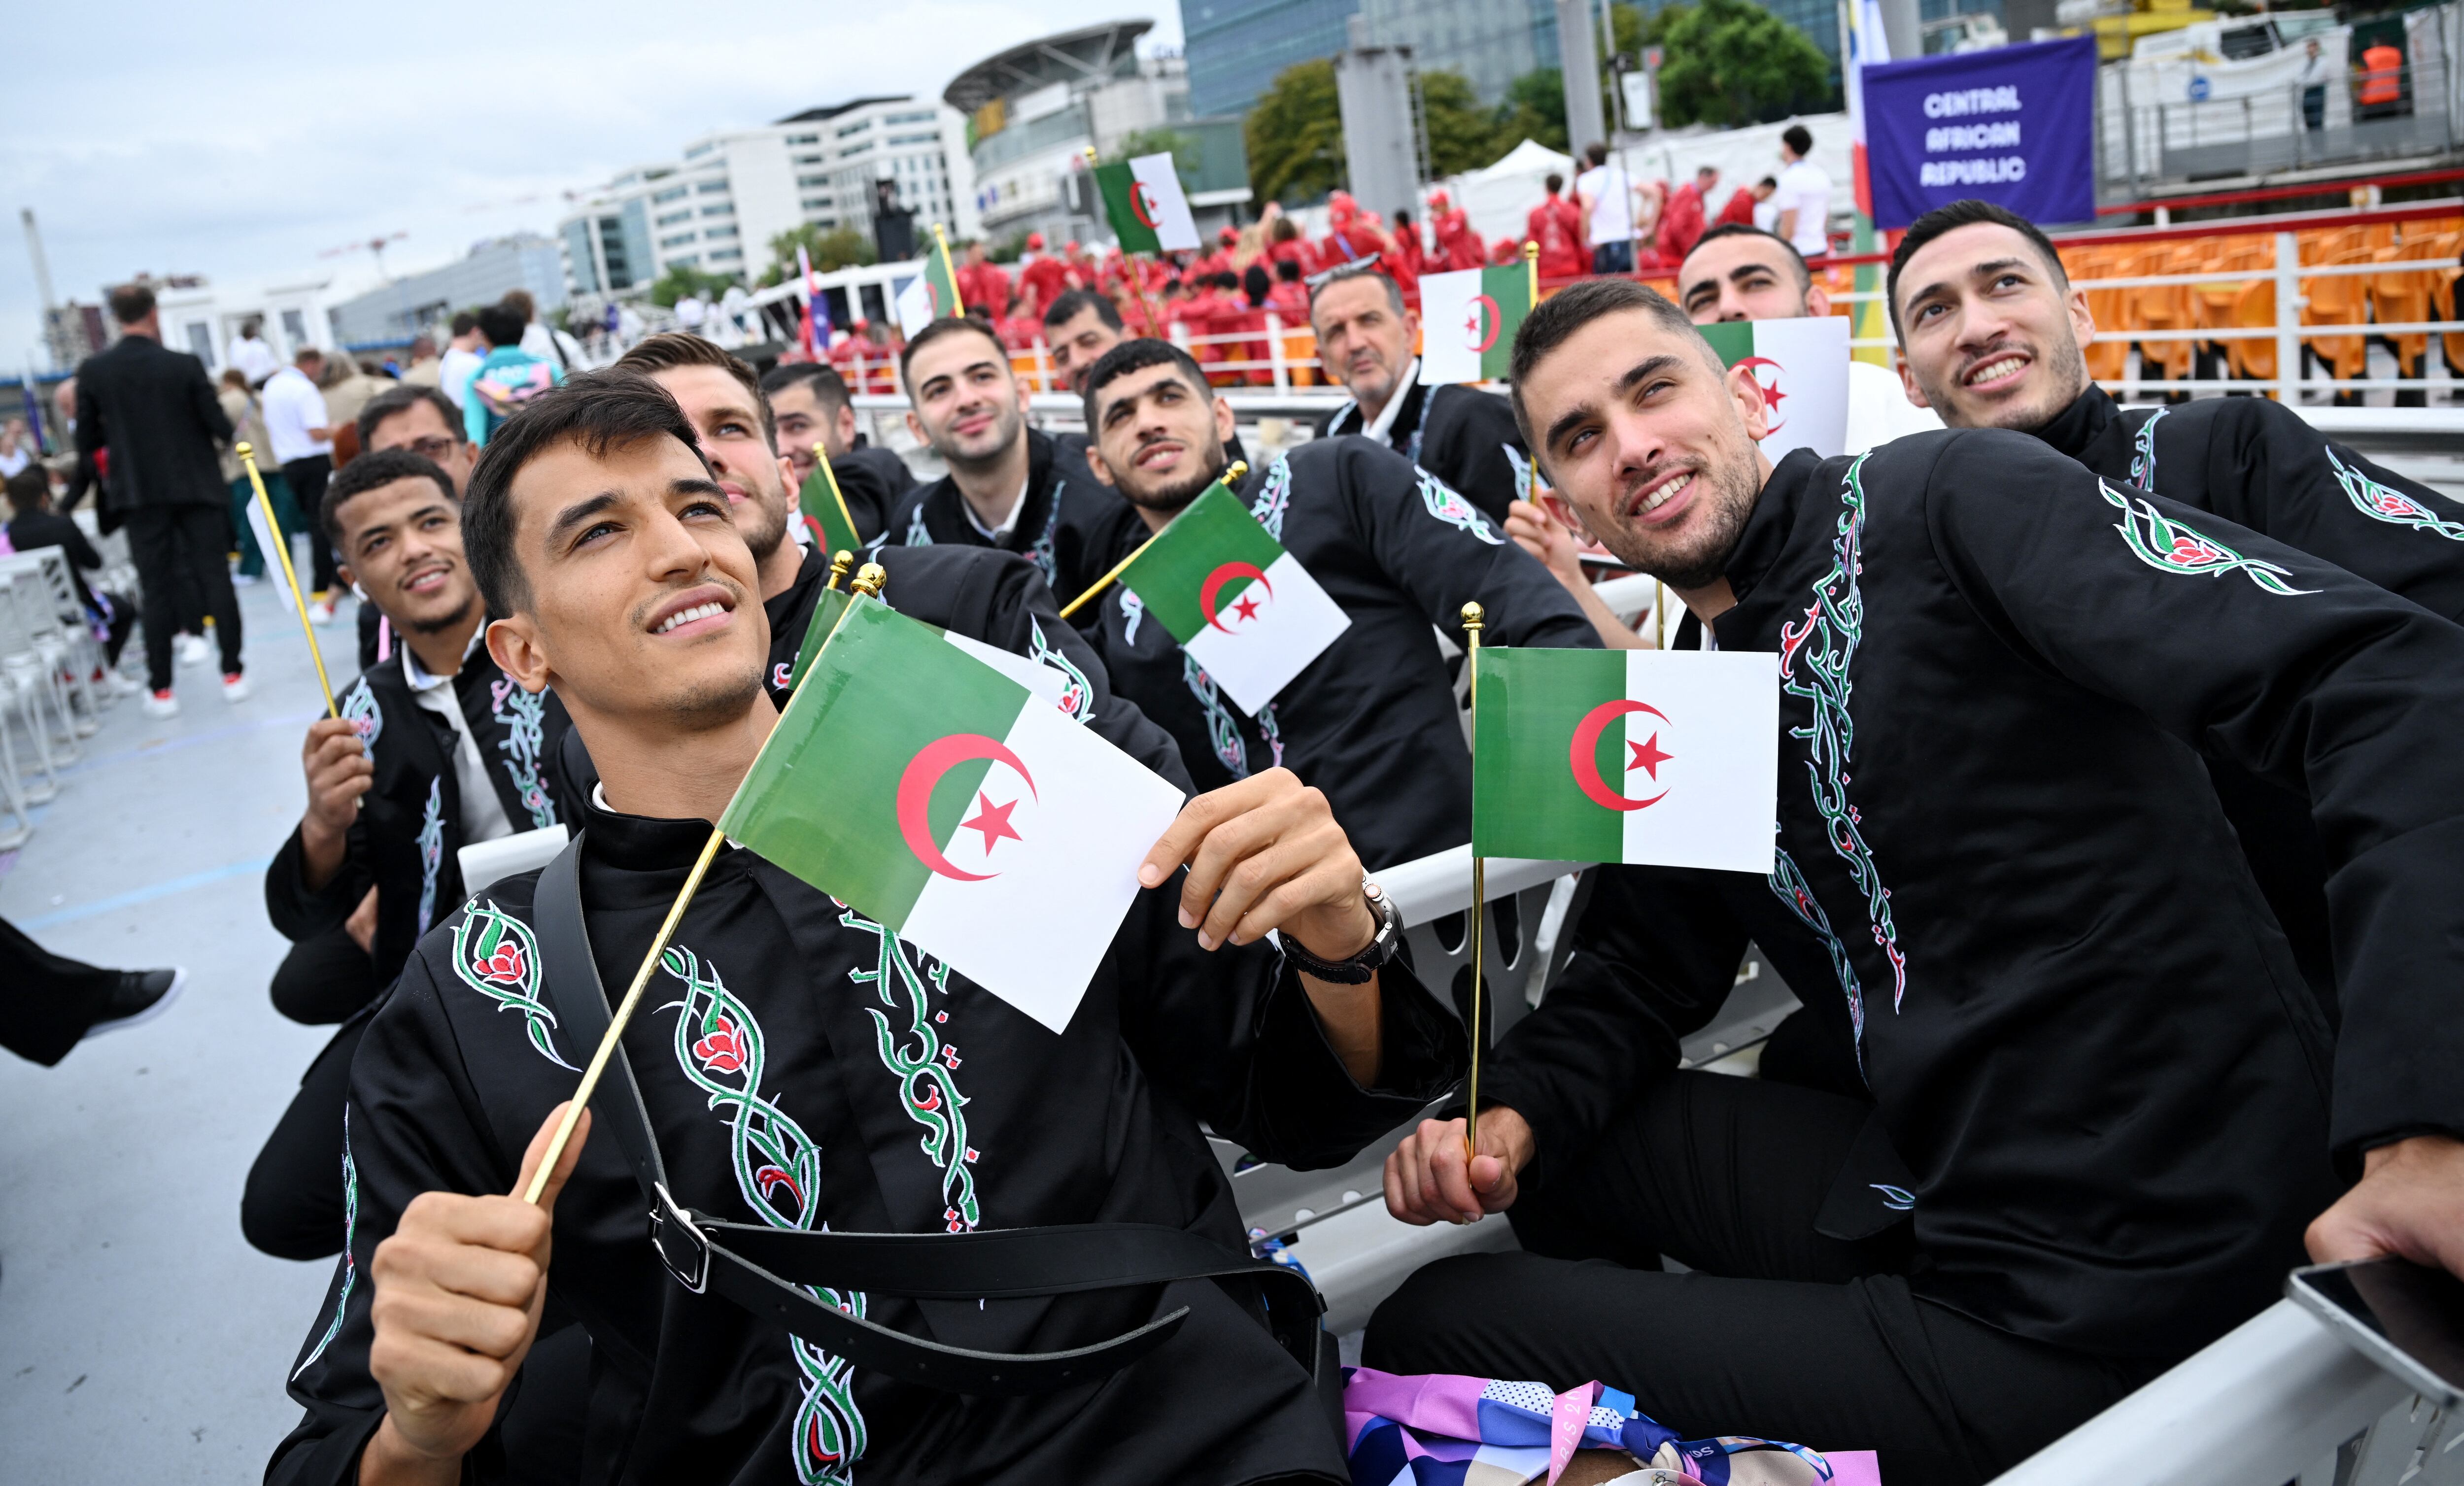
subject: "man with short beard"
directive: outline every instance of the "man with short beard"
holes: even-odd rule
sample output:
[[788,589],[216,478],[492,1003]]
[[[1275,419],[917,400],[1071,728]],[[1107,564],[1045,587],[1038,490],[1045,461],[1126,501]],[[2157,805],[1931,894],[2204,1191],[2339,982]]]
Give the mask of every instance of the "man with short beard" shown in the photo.
[[[469,551],[491,609],[490,651],[526,692],[554,687],[604,771],[566,858],[477,893],[420,946],[353,1060],[347,1130],[357,1209],[351,1243],[288,1374],[305,1415],[268,1468],[269,1482],[445,1483],[502,1472],[503,1413],[528,1406],[542,1313],[579,1316],[593,1341],[584,1430],[561,1465],[566,1478],[779,1485],[825,1481],[1209,1485],[1341,1479],[1342,1456],[1326,1410],[1334,1366],[1289,1273],[1247,1257],[1229,1184],[1198,1124],[1269,1160],[1335,1164],[1448,1084],[1463,1063],[1459,1027],[1379,945],[1391,932],[1324,800],[1281,771],[1192,800],[1132,873],[1141,886],[1062,1034],[746,850],[695,858],[780,717],[761,681],[769,649],[756,562],[675,400],[637,374],[588,374],[536,400],[492,437],[467,497]],[[534,1206],[519,1199],[592,1052],[579,1011],[639,963],[690,867],[698,875],[597,1104]],[[814,1290],[778,1284],[755,1312],[723,1274],[688,1265],[676,1245],[711,1220]],[[668,1244],[655,1244],[630,1151],[663,1166]],[[983,1300],[935,1285],[1001,1266]],[[811,1237],[847,1278],[810,1278]],[[888,1253],[912,1278],[900,1283],[864,1257]],[[825,758],[812,791],[840,789]]]
[[1530,466],[1506,400],[1472,386],[1423,382],[1421,361],[1414,352],[1419,326],[1396,280],[1376,269],[1339,270],[1312,290],[1309,314],[1326,373],[1345,385],[1353,400],[1320,422],[1316,435],[1359,434],[1382,443],[1460,492],[1493,521],[1506,521],[1511,503],[1531,494]]
[[273,923],[294,945],[271,985],[275,1007],[296,1022],[347,1025],[309,1072],[301,1093],[252,1171],[241,1217],[251,1243],[276,1257],[315,1259],[341,1247],[343,1194],[331,1176],[341,1169],[341,1096],[366,1006],[394,979],[419,938],[452,912],[461,898],[460,847],[561,822],[572,800],[558,762],[567,716],[553,695],[527,693],[507,680],[480,642],[485,613],[462,550],[459,496],[444,468],[399,447],[362,454],[337,473],[326,490],[320,538],[337,549],[342,581],[356,584],[388,619],[401,644],[338,693],[340,716],[312,722],[301,753],[309,807],[264,874],[265,901]]
[[[2287,404],[2263,397],[2226,397],[2124,410],[2088,377],[2082,347],[2097,333],[2085,292],[2070,284],[2051,242],[2027,220],[1985,202],[1964,201],[1931,211],[1913,224],[1894,255],[1885,289],[1905,351],[1903,374],[1911,400],[1933,408],[1953,427],[2006,427],[2027,432],[2103,476],[2220,516],[2329,562],[2448,619],[2464,623],[2464,504],[2369,461],[2316,430]],[[2217,760],[2215,785],[2305,975],[2334,1016],[2338,957],[2328,936],[2327,854],[2311,824],[2309,801]]]
[[1046,307],[1042,319],[1054,370],[1070,392],[1083,394],[1086,376],[1099,358],[1127,336],[1123,319],[1111,298],[1100,293],[1086,289],[1074,289],[1061,295]]
[[[1779,693],[1775,866],[1771,874],[1602,866],[1567,971],[1482,1069],[1476,1153],[1461,1121],[1425,1121],[1388,1160],[1388,1208],[1416,1224],[1508,1210],[1526,1253],[1441,1260],[1412,1278],[1371,1322],[1364,1361],[1380,1370],[1618,1381],[1644,1412],[1685,1428],[1880,1451],[1884,1480],[1971,1483],[1996,1475],[2275,1300],[2304,1247],[2321,1261],[2393,1254],[2464,1272],[2464,1027],[2453,994],[2464,971],[2464,630],[2313,557],[2186,505],[2114,485],[2033,439],[1994,428],[1908,435],[1854,459],[1759,453],[1765,406],[1747,368],[1727,371],[1679,309],[1637,283],[1595,279],[1551,297],[1524,324],[1512,366],[1519,413],[1553,488],[1614,554],[1668,583],[1727,651],[1776,651]],[[2343,1032],[2332,1043],[2208,788],[2200,747],[2280,783],[2307,779],[2339,871],[2335,927],[2350,973]],[[1749,938],[1853,1049],[1867,1099],[1678,1069],[1679,1040],[1717,1014]]]
[[826,454],[859,537],[871,544],[885,531],[891,507],[919,482],[896,451],[855,443],[857,421],[847,385],[838,373],[824,362],[781,363],[761,378],[760,387],[773,416],[779,452],[790,461],[792,488],[800,492],[818,468],[818,450]]
[[[1173,733],[1201,788],[1282,765],[1323,792],[1372,870],[1458,846],[1470,839],[1470,763],[1447,670],[1429,626],[1459,638],[1462,604],[1475,599],[1486,608],[1488,645],[1597,647],[1591,626],[1556,581],[1459,495],[1391,450],[1364,438],[1312,440],[1245,477],[1236,492],[1351,620],[1339,637],[1254,717],[1236,706],[1127,588],[1115,588],[1076,618],[1089,626],[1113,687]],[[1168,342],[1142,339],[1118,345],[1092,368],[1085,397],[1094,472],[1126,499],[1095,535],[1099,572],[1127,557],[1228,470],[1232,412],[1190,356]]]
[[901,373],[912,403],[908,426],[947,464],[949,474],[908,494],[891,519],[888,541],[910,546],[957,545],[996,548],[1027,557],[1058,597],[1072,599],[1106,569],[1089,557],[1089,533],[1120,503],[1070,450],[1026,422],[1027,390],[1012,372],[1007,351],[990,325],[973,317],[943,317],[916,332],[900,354]]

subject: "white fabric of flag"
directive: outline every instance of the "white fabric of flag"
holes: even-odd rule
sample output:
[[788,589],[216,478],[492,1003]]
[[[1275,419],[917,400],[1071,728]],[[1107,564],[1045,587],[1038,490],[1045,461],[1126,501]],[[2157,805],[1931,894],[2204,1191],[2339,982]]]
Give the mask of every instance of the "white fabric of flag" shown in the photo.
[[932,297],[925,276],[920,273],[896,293],[894,310],[903,336],[912,338],[931,323],[935,317]]
[[1203,246],[1170,152],[1133,157],[1130,162],[1133,175],[1142,188],[1155,220],[1154,227],[1161,251],[1197,251]]
[[1288,551],[1265,569],[1263,582],[1252,583],[1221,602],[1209,624],[1182,643],[1184,649],[1243,710],[1254,716],[1349,626],[1349,617]]

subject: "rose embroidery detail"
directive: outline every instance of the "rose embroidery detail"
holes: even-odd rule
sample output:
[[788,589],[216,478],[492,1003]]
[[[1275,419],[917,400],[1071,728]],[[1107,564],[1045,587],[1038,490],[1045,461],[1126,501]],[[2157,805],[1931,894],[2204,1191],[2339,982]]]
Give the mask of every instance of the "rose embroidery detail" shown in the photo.
[[474,971],[483,979],[494,985],[513,987],[521,986],[527,972],[527,960],[520,946],[509,939],[498,944],[494,953],[485,959],[474,962]]
[[2331,446],[2324,451],[2338,483],[2360,512],[2376,519],[2454,540],[2464,541],[2464,522],[2447,520],[2413,499],[2343,464]]
[[2177,533],[2167,560],[2178,566],[2195,566],[2225,561],[2224,554],[2212,544],[2196,536]]
[[693,1053],[707,1072],[732,1074],[743,1070],[746,1060],[742,1036],[733,1020],[722,1015],[716,1018],[714,1029],[693,1044]]
[[2289,581],[2293,570],[2273,562],[2248,556],[2165,514],[2145,497],[2133,498],[2100,481],[2100,491],[2106,501],[2123,513],[2123,520],[2114,526],[2138,560],[2161,572],[2190,576],[2218,576],[2238,571],[2264,592],[2280,597],[2303,596],[2317,591],[2297,589]]
[[556,1048],[553,1036],[558,1024],[555,1015],[539,1000],[534,938],[528,926],[489,901],[473,899],[453,929],[453,970],[462,983],[495,1003],[499,1010],[516,1012],[523,1017],[529,1040],[537,1051],[561,1067],[572,1068]]

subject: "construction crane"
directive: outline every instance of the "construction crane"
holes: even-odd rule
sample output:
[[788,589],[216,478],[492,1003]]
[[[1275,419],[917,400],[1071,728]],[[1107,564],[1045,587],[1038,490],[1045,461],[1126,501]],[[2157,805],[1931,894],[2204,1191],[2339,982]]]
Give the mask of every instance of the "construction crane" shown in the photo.
[[381,277],[385,282],[390,283],[390,275],[385,268],[384,254],[386,244],[406,238],[407,231],[397,230],[389,233],[343,245],[321,251],[319,256],[322,258],[334,258],[363,251],[371,254]]

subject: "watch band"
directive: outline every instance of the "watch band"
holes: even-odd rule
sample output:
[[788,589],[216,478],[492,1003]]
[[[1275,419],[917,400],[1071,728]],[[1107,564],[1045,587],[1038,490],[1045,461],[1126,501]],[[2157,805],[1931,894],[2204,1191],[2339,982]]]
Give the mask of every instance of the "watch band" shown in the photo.
[[1370,944],[1353,957],[1340,961],[1328,961],[1311,953],[1287,932],[1277,934],[1285,957],[1297,969],[1314,978],[1333,984],[1364,985],[1394,956],[1401,941],[1402,929],[1398,907],[1375,882],[1363,882],[1363,899],[1379,925]]

